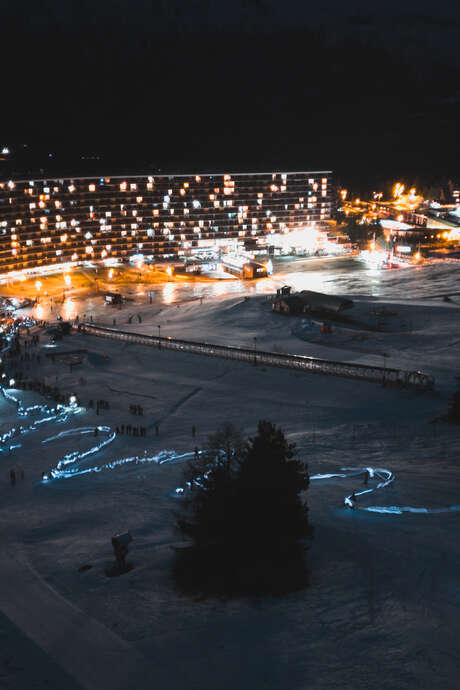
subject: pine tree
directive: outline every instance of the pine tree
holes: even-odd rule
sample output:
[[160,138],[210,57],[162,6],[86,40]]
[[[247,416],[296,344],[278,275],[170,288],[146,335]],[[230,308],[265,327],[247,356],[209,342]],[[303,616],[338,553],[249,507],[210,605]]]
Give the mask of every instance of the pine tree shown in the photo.
[[177,523],[180,532],[191,540],[190,547],[178,551],[174,569],[176,581],[184,590],[218,594],[247,593],[281,593],[305,586],[307,582],[304,539],[312,536],[307,509],[300,494],[307,489],[309,481],[306,466],[294,458],[294,444],[288,443],[281,429],[266,421],[260,421],[257,436],[244,443],[242,434],[229,425],[220,430],[210,439],[205,453],[189,465],[186,471],[186,478],[193,486],[187,496]]

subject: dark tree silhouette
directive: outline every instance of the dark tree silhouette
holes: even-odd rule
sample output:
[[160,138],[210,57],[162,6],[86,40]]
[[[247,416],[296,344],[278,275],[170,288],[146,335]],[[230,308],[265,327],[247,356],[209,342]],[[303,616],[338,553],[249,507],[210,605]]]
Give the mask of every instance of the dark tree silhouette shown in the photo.
[[266,421],[260,421],[257,436],[244,443],[241,433],[229,425],[210,438],[206,452],[187,467],[185,477],[192,485],[177,520],[177,526],[180,532],[191,540],[190,546],[178,550],[173,572],[176,582],[183,591],[213,595],[252,594],[278,594],[305,587],[308,581],[305,553],[305,539],[312,537],[312,529],[308,522],[308,512],[300,494],[308,488],[309,481],[306,466],[294,458],[294,444],[288,443],[281,429]]

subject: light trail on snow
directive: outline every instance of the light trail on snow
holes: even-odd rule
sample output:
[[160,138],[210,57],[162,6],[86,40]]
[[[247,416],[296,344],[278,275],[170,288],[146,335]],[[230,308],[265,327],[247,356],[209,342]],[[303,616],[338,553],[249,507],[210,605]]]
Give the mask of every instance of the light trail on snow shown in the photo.
[[[69,451],[60,459],[55,467],[43,475],[42,483],[47,483],[53,480],[70,478],[117,468],[128,464],[159,464],[196,457],[196,451],[187,451],[183,453],[177,453],[173,450],[164,449],[153,455],[135,455],[88,467],[82,467],[81,463],[88,457],[97,453],[114,441],[117,435],[109,426],[88,426],[64,430],[43,440],[43,444],[58,440],[93,434],[106,434],[105,438],[85,451]],[[342,467],[339,472],[310,475],[310,481],[317,481],[331,479],[345,479],[362,476],[368,473],[368,480],[377,480],[377,485],[354,492],[344,497],[344,504],[347,508],[373,513],[391,515],[400,515],[407,513],[422,515],[436,515],[460,512],[460,505],[435,508],[411,506],[359,506],[355,498],[366,494],[370,494],[387,487],[394,481],[395,476],[389,469],[367,467]],[[38,404],[25,407],[20,399],[13,394],[10,389],[0,385],[0,393],[8,400],[16,404],[18,415],[24,417],[41,413],[47,416],[36,419],[28,426],[19,425],[11,428],[0,436],[0,453],[23,447],[20,443],[7,444],[8,440],[36,430],[39,425],[48,422],[66,423],[70,416],[85,411],[74,402],[64,405],[58,403],[53,407]],[[185,486],[174,489],[176,497],[182,495],[192,487],[188,481]],[[202,479],[206,480],[209,472],[195,478],[195,482],[199,487]]]
[[[377,490],[385,488],[394,481],[395,475],[389,470],[382,468],[375,468],[367,466],[351,468],[343,467],[340,473],[317,474],[310,476],[310,480],[319,480],[341,478],[348,478],[362,476],[367,472],[369,480],[377,478],[379,480],[375,487],[353,492],[355,497],[362,495],[373,493]],[[405,513],[424,515],[446,514],[460,511],[460,505],[454,505],[443,508],[434,508],[410,506],[360,506],[353,499],[353,493],[344,497],[344,503],[347,508],[380,514],[395,515],[401,515]]]
[[75,403],[70,403],[66,406],[59,403],[54,407],[40,404],[24,407],[22,401],[13,394],[10,389],[0,386],[0,391],[7,400],[16,404],[18,416],[26,417],[38,413],[46,414],[46,416],[35,420],[28,426],[19,425],[11,428],[0,436],[0,453],[13,450],[21,447],[21,444],[17,444],[4,445],[11,439],[29,432],[36,431],[37,427],[44,423],[54,421],[58,423],[63,423],[67,421],[70,415],[74,415],[84,410]]
[[63,431],[54,436],[44,439],[41,443],[46,443],[74,436],[82,436],[96,432],[106,434],[107,437],[84,452],[71,451],[65,455],[58,462],[56,466],[43,476],[42,483],[47,483],[52,480],[67,479],[93,473],[97,473],[130,464],[142,464],[151,463],[159,465],[176,460],[183,460],[195,456],[194,452],[177,453],[173,450],[162,450],[153,455],[136,455],[118,459],[105,463],[88,467],[82,467],[81,462],[91,455],[95,454],[114,441],[117,435],[109,426],[100,426],[96,427],[82,427]]

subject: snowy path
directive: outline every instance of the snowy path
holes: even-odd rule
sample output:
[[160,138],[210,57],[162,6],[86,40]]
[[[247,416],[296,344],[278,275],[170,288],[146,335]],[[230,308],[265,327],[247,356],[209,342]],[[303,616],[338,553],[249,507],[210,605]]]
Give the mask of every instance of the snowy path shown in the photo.
[[46,583],[21,554],[17,546],[4,543],[0,551],[2,564],[0,579],[0,610],[59,665],[67,671],[86,690],[100,690],[105,687],[114,690],[126,690],[130,688],[145,690],[154,688],[153,668],[141,654],[107,628],[77,608]]

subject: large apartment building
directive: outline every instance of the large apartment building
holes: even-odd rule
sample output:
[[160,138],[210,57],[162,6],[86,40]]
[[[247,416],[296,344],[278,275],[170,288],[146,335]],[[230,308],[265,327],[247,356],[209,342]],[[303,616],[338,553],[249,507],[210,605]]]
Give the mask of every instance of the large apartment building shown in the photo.
[[98,261],[113,258],[124,260],[139,252],[156,260],[184,258],[209,248],[227,245],[249,249],[268,247],[277,235],[324,224],[330,218],[332,200],[330,171],[229,174],[152,175],[6,180],[0,183],[0,274],[67,262]]

